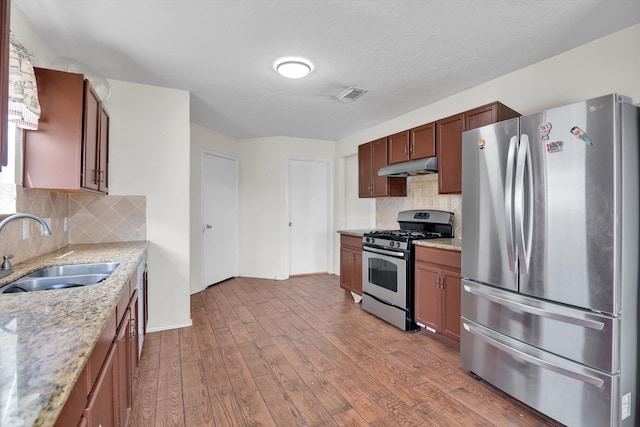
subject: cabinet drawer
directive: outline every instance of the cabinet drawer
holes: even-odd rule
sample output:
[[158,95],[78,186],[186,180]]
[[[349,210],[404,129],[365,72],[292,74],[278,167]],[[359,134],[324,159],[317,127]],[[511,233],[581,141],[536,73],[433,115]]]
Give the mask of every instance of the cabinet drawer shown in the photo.
[[342,246],[349,246],[357,249],[361,249],[362,247],[362,237],[352,236],[342,234],[341,236],[341,240],[340,241]]
[[94,348],[88,361],[87,369],[88,373],[87,379],[88,383],[88,391],[90,392],[97,378],[104,361],[116,335],[116,310],[113,311],[102,332]]
[[426,262],[446,266],[457,269],[461,268],[461,252],[443,250],[420,246],[415,247],[415,258],[416,262]]

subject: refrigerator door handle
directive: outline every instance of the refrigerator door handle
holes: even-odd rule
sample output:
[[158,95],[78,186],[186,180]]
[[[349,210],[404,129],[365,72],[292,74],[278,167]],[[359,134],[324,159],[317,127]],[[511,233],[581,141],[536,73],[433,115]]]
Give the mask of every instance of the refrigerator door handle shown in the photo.
[[[530,211],[533,206],[532,176],[530,144],[528,135],[522,134],[520,138],[520,143],[517,156],[514,198],[514,210],[516,242],[520,271],[523,274],[528,274],[530,260],[532,236],[532,223],[533,217]],[[529,188],[524,188],[526,183]]]
[[466,331],[476,336],[491,345],[513,357],[523,360],[540,367],[583,382],[589,384],[599,387],[603,386],[604,382],[601,378],[594,377],[547,361],[527,353],[525,348],[519,349],[512,347],[507,344],[500,341],[498,336],[494,337],[489,336],[486,332],[479,330],[473,325],[462,320],[463,326]]
[[568,323],[587,328],[600,331],[604,329],[605,323],[595,320],[580,318],[563,313],[561,309],[545,309],[522,303],[506,299],[499,296],[490,294],[485,291],[484,292],[466,284],[463,287],[464,291],[497,304],[517,310],[521,312],[528,313],[541,317],[556,320],[564,323]]
[[516,272],[516,259],[517,254],[515,249],[513,208],[514,194],[513,195],[514,169],[518,138],[515,134],[510,140],[507,159],[506,170],[505,197],[505,215],[507,228],[506,233],[507,246],[509,267],[512,272]]

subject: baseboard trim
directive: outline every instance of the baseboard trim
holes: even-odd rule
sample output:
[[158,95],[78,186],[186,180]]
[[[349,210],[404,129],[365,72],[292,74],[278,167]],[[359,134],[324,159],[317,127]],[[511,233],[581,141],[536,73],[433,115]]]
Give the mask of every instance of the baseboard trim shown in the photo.
[[164,331],[166,330],[170,330],[188,327],[191,327],[193,324],[191,319],[189,319],[189,322],[184,324],[178,324],[168,325],[153,327],[147,327],[147,333]]

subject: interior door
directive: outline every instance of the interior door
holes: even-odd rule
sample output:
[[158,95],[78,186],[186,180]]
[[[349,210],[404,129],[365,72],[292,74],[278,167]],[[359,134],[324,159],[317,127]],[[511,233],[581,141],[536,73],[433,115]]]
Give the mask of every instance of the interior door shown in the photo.
[[237,161],[233,159],[208,153],[203,153],[202,182],[202,211],[203,255],[202,259],[203,267],[203,288],[236,276],[237,265]]
[[331,204],[329,198],[329,170],[328,163],[321,161],[289,160],[289,196],[290,214],[289,218],[290,244],[290,275],[294,275],[329,272],[329,212]]

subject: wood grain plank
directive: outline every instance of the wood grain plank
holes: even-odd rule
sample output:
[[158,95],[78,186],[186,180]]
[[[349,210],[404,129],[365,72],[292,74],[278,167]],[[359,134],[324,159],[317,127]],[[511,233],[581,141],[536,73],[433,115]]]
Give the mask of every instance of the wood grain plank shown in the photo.
[[181,362],[185,362],[199,360],[201,359],[199,343],[196,331],[194,327],[186,328],[179,329],[179,340]]
[[289,381],[294,380],[299,378],[296,371],[276,345],[264,347],[260,350],[266,362],[269,366],[275,378],[282,383]]
[[231,385],[231,381],[227,372],[222,355],[218,349],[214,349],[212,350],[201,353],[202,358],[201,361],[204,373],[208,388],[213,388],[227,385]]
[[182,385],[180,356],[179,355],[161,358],[158,370],[158,387],[157,400],[160,401],[171,399],[182,399]]
[[148,369],[150,370],[138,371],[137,376],[136,384],[134,388],[133,402],[130,417],[130,426],[141,426],[146,427],[155,425],[156,405],[157,400],[158,378],[158,369]]
[[335,426],[335,422],[329,413],[325,409],[315,396],[302,380],[298,378],[294,380],[283,383],[283,387],[307,424],[311,426]]
[[[253,377],[242,356],[239,352],[223,355],[224,364],[233,389],[237,394],[242,395],[256,390],[256,384]],[[226,389],[223,386],[222,389]]]
[[178,328],[173,330],[167,330],[161,332],[160,352],[162,358],[166,357],[179,356],[180,354],[179,332]]
[[291,400],[289,396],[278,381],[272,375],[260,377],[256,379],[256,383],[263,399],[273,419],[277,426],[285,426],[289,427],[304,426],[305,422],[295,405]]
[[270,413],[259,391],[255,391],[241,396],[237,396],[237,400],[243,414],[246,423],[245,425],[249,427],[275,427],[277,426]]
[[353,408],[348,410],[340,413],[333,416],[334,420],[339,427],[368,427],[370,424],[365,421]]
[[244,426],[245,424],[244,418],[242,412],[236,399],[232,388],[228,386],[221,386],[210,390],[211,404],[215,426]]
[[185,427],[183,402],[181,397],[177,398],[172,398],[164,400],[159,400],[156,405],[155,427]]

